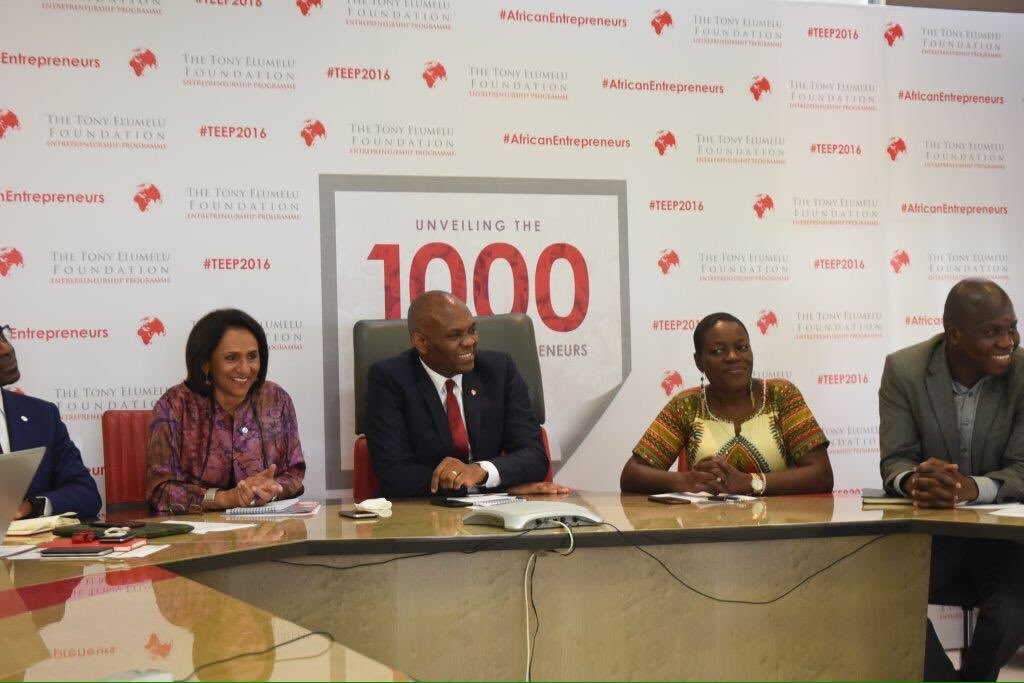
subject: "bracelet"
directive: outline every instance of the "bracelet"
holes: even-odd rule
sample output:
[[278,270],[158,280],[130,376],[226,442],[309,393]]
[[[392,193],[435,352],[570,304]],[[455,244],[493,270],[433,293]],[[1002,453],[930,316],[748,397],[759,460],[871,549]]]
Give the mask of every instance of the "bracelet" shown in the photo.
[[203,498],[203,505],[204,509],[209,509],[215,502],[215,497],[217,493],[220,489],[213,487],[209,487],[211,488],[207,488]]

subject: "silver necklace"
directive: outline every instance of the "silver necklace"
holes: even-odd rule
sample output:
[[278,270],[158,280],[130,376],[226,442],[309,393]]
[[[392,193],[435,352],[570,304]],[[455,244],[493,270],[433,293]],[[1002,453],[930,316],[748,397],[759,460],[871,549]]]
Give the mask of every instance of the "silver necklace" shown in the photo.
[[[753,378],[751,378],[749,388],[752,407],[752,413],[739,422],[745,422],[753,418],[763,410],[766,402],[766,381],[762,381],[762,403],[760,409],[758,409],[754,395],[753,386]],[[707,385],[702,385],[701,390],[701,401],[705,414],[711,419],[722,422],[735,422],[732,420],[725,420],[715,415],[710,408],[710,402],[707,395]]]

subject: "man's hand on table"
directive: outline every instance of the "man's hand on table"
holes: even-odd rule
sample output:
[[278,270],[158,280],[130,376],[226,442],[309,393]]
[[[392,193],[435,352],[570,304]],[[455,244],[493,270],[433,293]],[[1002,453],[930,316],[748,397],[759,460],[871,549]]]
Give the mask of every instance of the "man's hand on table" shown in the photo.
[[552,482],[540,481],[542,482],[532,482],[516,485],[508,488],[507,491],[510,495],[558,495],[564,496],[569,494],[573,491],[568,487]]
[[915,507],[949,509],[960,503],[974,501],[979,494],[976,482],[970,477],[962,475],[959,471],[958,465],[935,458],[930,458],[915,467],[904,483],[904,488],[913,500]]
[[432,475],[430,486],[431,493],[437,493],[438,489],[457,490],[466,487],[475,486],[484,482],[489,474],[478,464],[465,462],[450,456],[443,459],[435,469]]

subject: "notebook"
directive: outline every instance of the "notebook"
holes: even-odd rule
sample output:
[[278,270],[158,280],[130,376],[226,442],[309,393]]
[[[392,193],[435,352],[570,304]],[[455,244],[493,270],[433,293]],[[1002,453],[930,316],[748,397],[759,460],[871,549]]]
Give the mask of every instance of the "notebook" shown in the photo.
[[310,516],[315,515],[321,507],[320,503],[316,501],[298,501],[294,499],[276,501],[262,506],[229,508],[223,513],[230,516],[261,517],[287,517]]
[[0,538],[6,535],[14,516],[24,499],[29,486],[45,452],[45,448],[39,447],[0,455]]
[[446,500],[467,503],[475,507],[485,507],[520,502],[526,502],[525,498],[517,496],[512,496],[506,493],[498,493],[494,494],[475,494],[459,497],[450,497]]
[[862,491],[862,504],[867,506],[876,505],[913,505],[913,499],[908,497],[896,497],[889,494],[883,489],[864,488]]
[[60,538],[38,544],[39,548],[84,548],[107,547],[116,552],[125,552],[146,545],[147,542],[145,538],[134,537],[134,538],[118,543],[103,543],[98,540],[90,542],[80,543],[75,543],[69,538]]

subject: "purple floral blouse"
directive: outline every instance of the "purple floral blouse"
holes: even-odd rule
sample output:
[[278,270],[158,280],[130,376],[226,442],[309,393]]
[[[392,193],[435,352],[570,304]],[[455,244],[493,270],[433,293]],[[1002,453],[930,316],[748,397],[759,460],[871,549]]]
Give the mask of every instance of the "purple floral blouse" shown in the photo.
[[259,473],[272,463],[277,465],[275,479],[284,488],[280,498],[292,498],[302,493],[305,467],[294,406],[289,395],[277,384],[267,380],[259,390],[252,394],[237,408],[233,417],[212,399],[195,393],[182,383],[169,389],[154,406],[147,455],[147,493],[150,506],[159,512],[192,513],[201,511],[206,488],[231,489],[242,479]]

